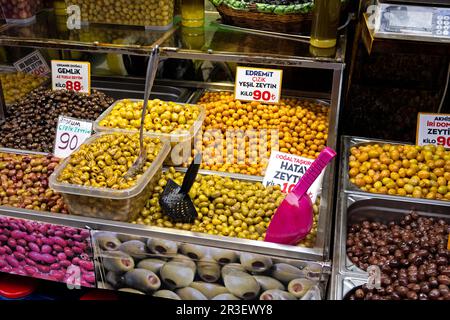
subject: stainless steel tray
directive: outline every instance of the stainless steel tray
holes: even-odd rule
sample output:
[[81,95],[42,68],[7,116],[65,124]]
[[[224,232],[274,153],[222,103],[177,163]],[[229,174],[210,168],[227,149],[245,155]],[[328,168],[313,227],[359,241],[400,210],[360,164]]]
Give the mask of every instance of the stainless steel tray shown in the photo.
[[[263,177],[259,176],[248,175],[240,174],[225,172],[206,170],[201,169],[198,173],[200,175],[216,175],[246,182],[253,182],[255,183],[263,181]],[[320,199],[319,210],[319,215],[318,228],[316,236],[316,243],[314,247],[310,248],[319,252],[323,248],[317,244],[324,243],[324,236],[325,236],[323,228],[319,228],[320,218],[322,214],[320,210],[321,210],[323,203],[321,194],[319,194]],[[303,250],[308,248],[301,247],[297,245],[287,246],[289,247],[296,248],[300,253]],[[178,167],[177,166],[176,171],[182,172],[186,172],[188,168]],[[225,237],[226,238],[233,239],[240,242],[240,238]],[[224,236],[212,235],[214,237],[224,238]],[[267,244],[267,242],[261,241],[257,241],[258,243]],[[167,167],[163,168],[163,172],[167,170]],[[193,233],[201,235],[205,233]],[[326,221],[323,218],[322,221]],[[256,241],[255,239],[250,241]],[[318,230],[321,229],[321,232]]]
[[450,203],[450,201],[440,200],[436,200],[420,199],[409,197],[404,196],[388,195],[383,194],[381,195],[364,191],[362,190],[352,183],[350,181],[348,173],[349,163],[349,156],[351,147],[366,145],[371,144],[382,144],[405,145],[411,145],[410,143],[406,143],[402,142],[386,140],[374,139],[370,139],[361,137],[347,136],[342,136],[341,141],[341,163],[339,177],[339,181],[342,182],[342,187],[340,190],[346,193],[361,194],[370,195],[374,197],[380,197],[387,199],[398,200],[405,199],[409,199],[409,201],[424,200],[431,204],[435,204]]
[[[103,92],[117,100],[129,98],[136,99],[143,99],[144,93],[144,85],[135,83],[110,81],[106,80],[92,80],[92,88],[96,89]],[[158,99],[166,101],[181,102],[185,102],[188,98],[190,94],[190,89],[174,87],[172,86],[154,85],[151,90],[150,99]]]
[[371,198],[366,196],[354,195],[350,194],[340,201],[338,219],[337,223],[339,226],[340,231],[336,236],[335,241],[336,241],[334,257],[334,268],[340,273],[357,275],[362,277],[367,276],[367,273],[352,263],[346,253],[346,247],[347,229],[349,225],[361,222],[365,220],[387,223],[391,221],[399,221],[405,216],[413,210],[422,216],[439,218],[450,222],[450,203],[432,204],[422,201],[416,201],[412,202],[408,199],[397,200],[378,198]]
[[340,274],[333,277],[330,287],[329,293],[328,295],[328,299],[333,300],[342,300],[347,293],[355,287],[362,285],[367,283],[367,278],[351,276],[343,275]]

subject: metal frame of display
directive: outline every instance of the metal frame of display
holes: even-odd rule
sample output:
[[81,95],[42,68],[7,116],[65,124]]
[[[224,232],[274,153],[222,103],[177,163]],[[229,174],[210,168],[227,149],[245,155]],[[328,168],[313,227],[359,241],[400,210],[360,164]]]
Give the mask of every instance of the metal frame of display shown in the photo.
[[[146,237],[152,237],[196,244],[250,252],[279,257],[320,261],[329,264],[332,217],[334,206],[335,174],[336,160],[329,165],[324,175],[317,235],[315,248],[282,245],[274,243],[218,236],[166,228],[161,228],[72,215],[58,214],[0,206],[0,214],[14,217],[84,228],[116,232]],[[15,26],[6,26],[0,29],[0,45],[7,46],[65,50],[66,49],[93,52],[139,55],[149,55],[152,48],[157,43],[160,47],[161,57],[231,62],[317,69],[326,69],[332,71],[332,83],[331,92],[328,97],[330,102],[328,146],[336,149],[340,104],[343,80],[345,50],[347,38],[345,32],[339,39],[335,58],[320,58],[287,56],[272,54],[218,52],[209,50],[205,52],[198,50],[184,50],[174,47],[165,47],[160,45],[177,30],[177,25],[166,32],[151,46],[115,45],[111,44],[89,43],[82,43],[74,41],[57,41],[48,39],[21,38],[6,36],[2,33]],[[212,88],[214,84],[203,85],[193,83],[193,87],[201,87]],[[189,83],[184,82],[188,88]],[[319,98],[324,98],[322,94]]]

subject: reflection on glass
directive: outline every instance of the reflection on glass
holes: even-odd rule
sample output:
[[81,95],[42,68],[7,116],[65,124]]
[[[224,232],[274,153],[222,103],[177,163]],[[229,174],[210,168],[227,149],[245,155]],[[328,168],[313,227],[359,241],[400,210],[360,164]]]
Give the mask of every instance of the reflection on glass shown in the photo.
[[204,0],[181,0],[181,5],[182,25],[186,27],[200,27],[204,25],[204,10],[205,12],[204,4]]
[[340,13],[340,8],[341,0],[315,0],[314,14],[313,18],[311,36],[311,44],[316,47],[323,48],[330,48],[336,46],[337,29],[339,21]]
[[330,58],[335,56],[336,52],[336,48],[335,46],[330,48],[320,48],[310,45],[310,54],[314,57],[325,57]]
[[202,50],[203,47],[205,43],[205,34],[204,29],[203,27],[199,28],[195,28],[185,27],[183,25],[181,35],[182,33],[182,39],[183,47],[185,47],[192,50]]

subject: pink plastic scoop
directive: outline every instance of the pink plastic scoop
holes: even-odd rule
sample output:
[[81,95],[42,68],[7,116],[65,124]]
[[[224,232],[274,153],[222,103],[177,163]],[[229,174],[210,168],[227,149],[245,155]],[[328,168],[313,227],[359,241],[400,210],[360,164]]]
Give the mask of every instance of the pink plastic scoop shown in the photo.
[[307,191],[332,159],[336,156],[336,152],[332,149],[327,147],[320,154],[293,189],[285,198],[278,208],[273,217],[266,232],[265,241],[283,244],[296,244],[305,237],[311,230],[313,222],[313,205]]

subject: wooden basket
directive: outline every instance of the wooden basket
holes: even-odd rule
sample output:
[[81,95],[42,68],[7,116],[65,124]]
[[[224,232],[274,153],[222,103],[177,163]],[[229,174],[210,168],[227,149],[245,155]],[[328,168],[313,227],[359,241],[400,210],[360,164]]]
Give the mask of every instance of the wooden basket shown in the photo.
[[246,28],[284,33],[290,33],[297,34],[311,31],[312,13],[298,13],[281,15],[272,13],[264,13],[251,10],[247,11],[243,10],[236,10],[223,4],[221,4],[215,7],[222,17],[223,23],[235,26]]

